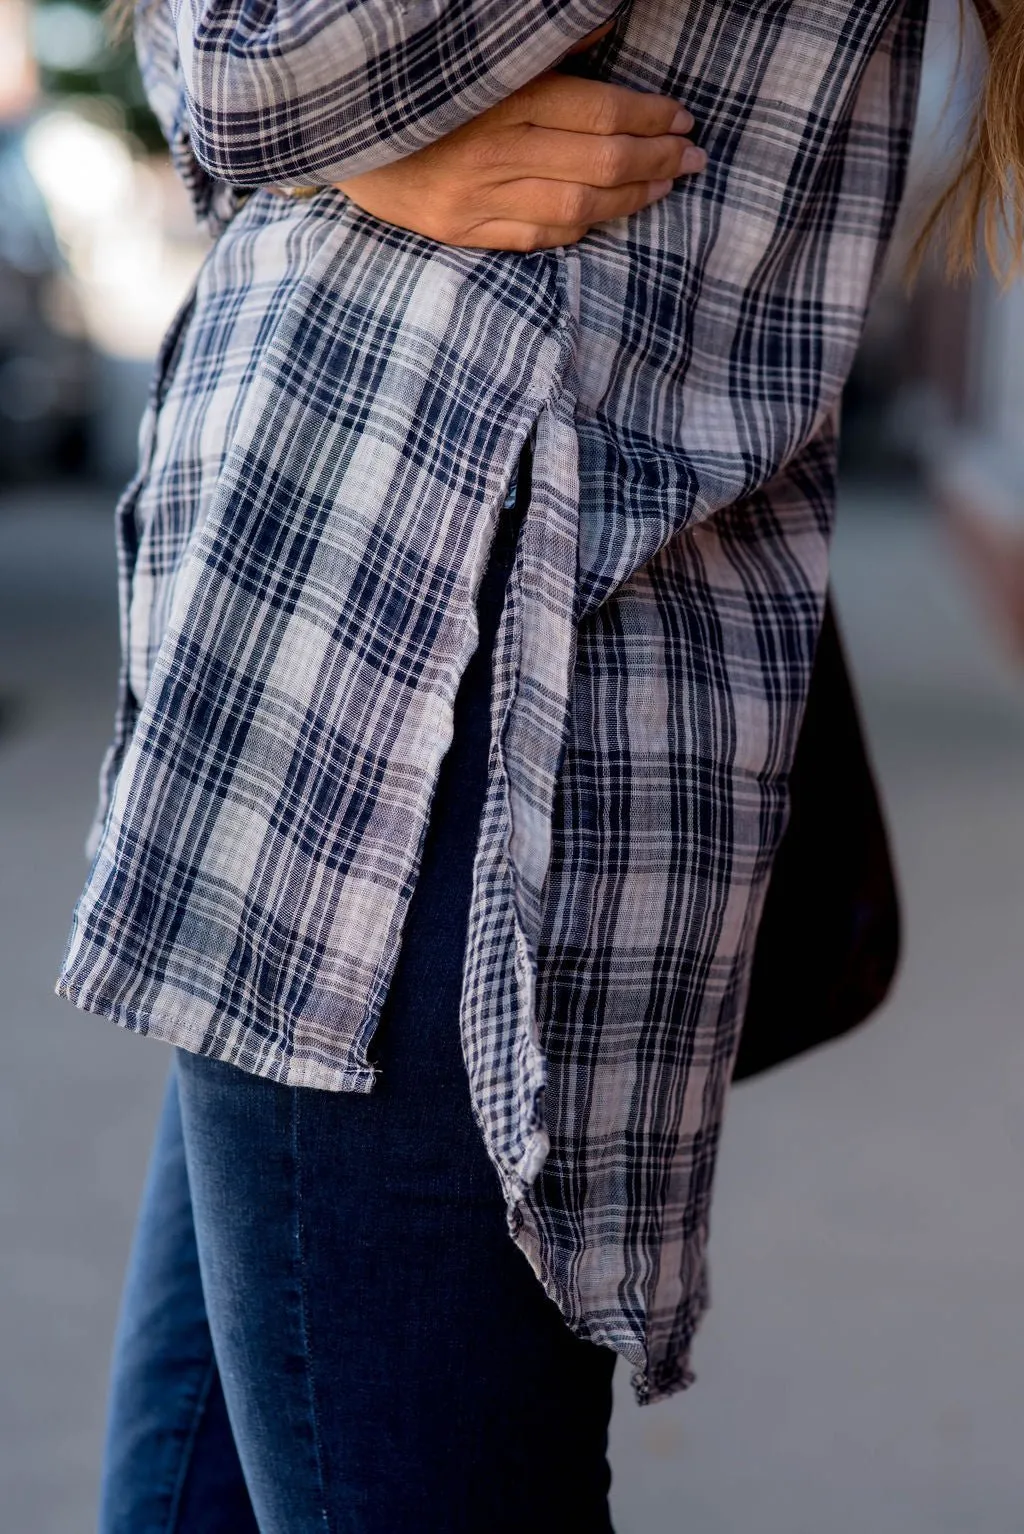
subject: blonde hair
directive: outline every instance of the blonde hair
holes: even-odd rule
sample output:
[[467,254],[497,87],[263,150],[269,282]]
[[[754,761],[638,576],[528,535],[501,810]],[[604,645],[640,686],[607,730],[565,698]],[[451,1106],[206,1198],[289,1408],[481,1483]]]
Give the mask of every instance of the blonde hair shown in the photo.
[[136,0],[108,0],[104,13],[104,17],[109,34],[115,43],[120,44],[130,38],[136,6]]
[[1024,0],[972,0],[988,50],[987,66],[967,146],[958,172],[929,215],[915,243],[911,264],[916,268],[935,235],[944,237],[947,272],[954,277],[976,271],[979,236],[992,269],[1006,280],[1024,269]]

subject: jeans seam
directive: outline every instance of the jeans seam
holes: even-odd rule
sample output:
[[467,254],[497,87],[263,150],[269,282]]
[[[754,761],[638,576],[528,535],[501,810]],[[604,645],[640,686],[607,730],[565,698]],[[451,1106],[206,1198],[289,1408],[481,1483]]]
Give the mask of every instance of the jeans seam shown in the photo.
[[302,1207],[299,1148],[299,1108],[301,1088],[291,1088],[291,1141],[295,1220],[294,1240],[296,1263],[296,1280],[299,1299],[299,1318],[300,1338],[304,1357],[310,1421],[311,1425],[323,1530],[329,1534],[331,1527],[326,1493],[325,1464],[322,1433],[317,1408],[308,1319],[308,1300],[302,1255]]
[[167,1534],[174,1534],[178,1527],[184,1489],[191,1464],[192,1456],[204,1414],[207,1408],[217,1366],[215,1356],[211,1356],[204,1379],[198,1393],[191,1423],[183,1445],[179,1473],[171,1495],[168,1515]]

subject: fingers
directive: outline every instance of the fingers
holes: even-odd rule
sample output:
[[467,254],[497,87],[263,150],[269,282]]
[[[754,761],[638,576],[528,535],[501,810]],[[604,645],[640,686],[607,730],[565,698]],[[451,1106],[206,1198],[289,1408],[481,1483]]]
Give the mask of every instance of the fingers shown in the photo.
[[503,121],[530,123],[542,127],[599,135],[626,134],[646,137],[687,132],[693,125],[692,115],[676,101],[655,94],[635,91],[615,84],[548,72],[531,82],[491,111]]
[[567,228],[592,225],[631,214],[667,195],[673,184],[671,179],[638,182],[608,189],[567,182],[538,179],[526,179],[493,187],[486,196],[486,210],[494,219],[513,219],[546,227]]
[[489,249],[526,253],[576,244],[589,232],[588,226],[544,225],[516,220],[493,219],[482,223],[458,243],[465,248]]
[[[604,136],[522,125],[511,131],[500,146],[490,139],[485,151],[490,160],[487,170],[499,169],[510,177],[537,177],[601,187],[614,187],[642,181],[671,179],[703,169],[707,156],[687,139],[673,134],[647,137],[618,134]],[[500,147],[501,163],[496,158]]]

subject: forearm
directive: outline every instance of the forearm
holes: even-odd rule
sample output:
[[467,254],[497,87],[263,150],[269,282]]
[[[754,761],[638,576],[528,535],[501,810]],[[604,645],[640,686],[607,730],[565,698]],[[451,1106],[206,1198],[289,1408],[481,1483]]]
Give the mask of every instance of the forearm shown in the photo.
[[266,0],[174,0],[176,29],[192,152],[213,177],[242,186],[281,182],[332,183],[398,160],[432,143],[486,111],[547,68],[618,9],[618,0],[405,0]]

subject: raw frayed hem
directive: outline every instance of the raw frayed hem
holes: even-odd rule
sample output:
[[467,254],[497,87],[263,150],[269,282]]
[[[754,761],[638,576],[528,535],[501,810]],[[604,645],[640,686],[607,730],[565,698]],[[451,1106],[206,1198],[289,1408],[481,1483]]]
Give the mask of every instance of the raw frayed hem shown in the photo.
[[510,1233],[549,1298],[555,1303],[572,1334],[595,1345],[609,1348],[633,1366],[630,1382],[637,1405],[643,1406],[656,1404],[692,1386],[697,1377],[689,1365],[692,1340],[709,1305],[706,1289],[695,1295],[689,1307],[683,1338],[670,1354],[651,1368],[649,1347],[643,1338],[626,1330],[589,1325],[569,1308],[567,1298],[544,1257],[534,1224],[524,1200],[508,1200],[507,1217]]
[[236,1066],[250,1074],[288,1086],[340,1092],[370,1093],[376,1083],[376,1073],[372,1067],[355,1064],[339,1067],[308,1059],[295,1059],[277,1047],[271,1046],[257,1059],[233,1047],[230,1038],[213,1035],[204,1023],[194,1017],[176,1017],[139,1011],[100,994],[72,984],[62,977],[55,987],[56,994],[82,1011],[109,1020],[127,1032],[156,1039],[170,1046]]

